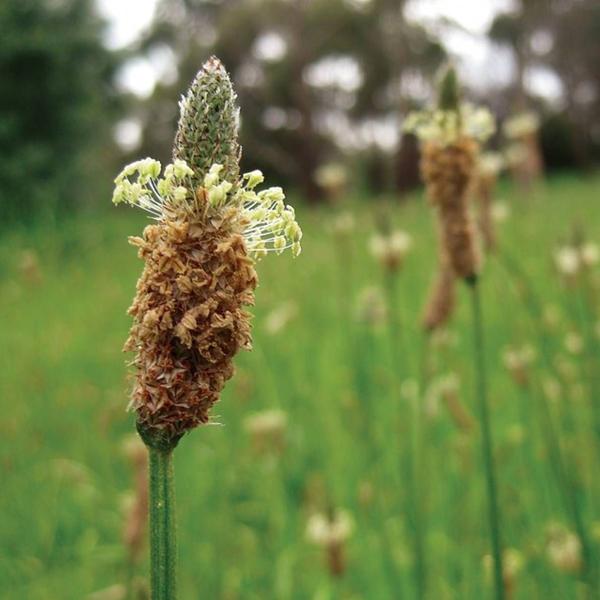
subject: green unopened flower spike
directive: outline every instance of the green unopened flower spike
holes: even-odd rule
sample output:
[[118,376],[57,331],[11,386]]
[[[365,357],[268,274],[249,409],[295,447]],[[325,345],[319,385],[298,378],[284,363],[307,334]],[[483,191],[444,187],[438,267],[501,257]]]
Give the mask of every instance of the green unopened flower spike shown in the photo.
[[455,69],[451,68],[447,68],[442,74],[439,86],[438,97],[438,109],[442,111],[457,112],[460,105],[460,90],[457,75]]
[[240,149],[237,138],[238,111],[231,83],[221,63],[214,56],[205,63],[180,103],[181,114],[173,150],[173,163],[163,168],[157,160],[146,158],[127,165],[116,178],[112,202],[140,207],[157,222],[146,227],[142,237],[129,238],[145,264],[130,311],[134,321],[124,350],[134,352],[135,381],[129,406],[136,412],[138,432],[150,450],[150,509],[151,583],[153,600],[175,600],[175,539],[171,453],[182,436],[190,429],[210,421],[210,411],[233,372],[233,359],[239,350],[252,348],[250,317],[244,307],[254,304],[254,290],[257,284],[256,260],[270,252],[279,254],[287,249],[299,255],[302,233],[280,187],[257,190],[265,179],[258,169],[239,176]]
[[185,161],[194,172],[193,184],[199,185],[214,163],[222,166],[221,178],[232,183],[237,182],[239,174],[239,161],[241,150],[238,141],[239,110],[236,104],[236,97],[229,76],[220,61],[215,57],[211,57],[202,67],[193,81],[187,93],[180,101],[180,116],[173,151],[173,158]]

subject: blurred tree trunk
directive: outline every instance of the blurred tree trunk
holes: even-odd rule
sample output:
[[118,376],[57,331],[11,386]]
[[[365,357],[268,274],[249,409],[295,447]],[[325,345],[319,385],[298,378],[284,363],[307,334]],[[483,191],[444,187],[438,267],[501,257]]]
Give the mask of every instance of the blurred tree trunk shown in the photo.
[[395,190],[402,196],[419,186],[420,182],[419,165],[419,151],[416,138],[412,135],[403,135],[395,158]]

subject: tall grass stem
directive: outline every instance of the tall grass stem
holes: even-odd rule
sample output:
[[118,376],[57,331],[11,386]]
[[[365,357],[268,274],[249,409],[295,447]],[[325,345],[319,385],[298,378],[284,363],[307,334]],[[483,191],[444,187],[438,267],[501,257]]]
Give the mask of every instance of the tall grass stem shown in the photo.
[[[408,469],[407,486],[410,519],[413,530],[413,547],[415,562],[415,579],[417,598],[426,598],[427,578],[424,543],[422,495],[419,480],[421,462],[419,454],[421,449],[420,422],[421,405],[419,396],[410,407],[410,446],[406,464]],[[411,356],[405,346],[405,342],[402,319],[399,313],[399,299],[397,279],[397,273],[386,273],[386,284],[390,317],[390,338],[393,369],[396,374],[397,394],[401,394],[401,378],[398,372],[402,359]]]
[[[597,570],[591,544],[584,521],[581,498],[580,485],[577,478],[577,470],[572,466],[573,460],[568,461],[561,443],[561,430],[557,425],[551,408],[543,393],[534,390],[533,397],[537,404],[541,419],[540,428],[550,459],[550,466],[556,480],[567,516],[570,518],[581,543],[583,564],[582,577],[588,583],[590,591],[597,588]],[[552,358],[549,354],[550,343],[547,332],[540,320],[542,306],[526,275],[520,268],[517,261],[505,252],[499,255],[500,261],[519,291],[537,336],[540,341],[539,345],[548,368],[552,369],[553,365]],[[559,373],[556,373],[564,390],[565,384]],[[567,419],[568,415],[564,415],[563,420]]]

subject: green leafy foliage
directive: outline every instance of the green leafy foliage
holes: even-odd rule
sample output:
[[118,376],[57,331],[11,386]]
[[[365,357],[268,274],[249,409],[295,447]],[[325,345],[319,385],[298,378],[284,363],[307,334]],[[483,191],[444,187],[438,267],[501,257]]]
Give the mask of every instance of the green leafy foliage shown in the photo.
[[2,152],[0,163],[0,216],[5,220],[30,218],[35,213],[50,213],[86,204],[97,197],[97,186],[107,186],[107,176],[104,167],[110,159],[112,126],[116,103],[111,81],[117,58],[103,47],[101,40],[104,24],[96,15],[91,0],[36,1],[32,0],[5,0],[0,5],[0,76],[2,90],[0,97],[0,145]]

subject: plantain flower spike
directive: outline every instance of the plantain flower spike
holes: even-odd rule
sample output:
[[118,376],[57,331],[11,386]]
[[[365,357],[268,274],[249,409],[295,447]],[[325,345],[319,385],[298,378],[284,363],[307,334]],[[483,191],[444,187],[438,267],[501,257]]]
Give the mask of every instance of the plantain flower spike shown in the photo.
[[180,104],[181,114],[173,152],[173,163],[163,169],[158,161],[148,158],[129,164],[115,179],[114,204],[125,203],[146,210],[156,222],[146,227],[142,237],[130,237],[130,243],[138,248],[138,255],[145,263],[129,313],[134,319],[124,350],[134,352],[135,381],[129,407],[136,411],[138,430],[146,444],[166,448],[174,446],[184,433],[210,420],[210,411],[233,372],[232,360],[239,350],[251,348],[250,316],[244,308],[254,303],[254,290],[257,284],[256,261],[270,252],[280,254],[289,247],[296,256],[300,251],[301,232],[291,207],[284,204],[284,192],[278,186],[257,191],[264,178],[258,170],[239,176],[240,149],[237,139],[238,112],[230,80],[220,62],[213,57],[205,63]]
[[491,252],[495,250],[497,243],[493,214],[493,198],[498,176],[502,168],[503,164],[502,158],[500,154],[493,152],[485,152],[480,155],[477,167],[477,174],[475,188],[475,198],[478,210],[477,218],[479,231],[486,251]]
[[424,330],[428,333],[432,333],[444,327],[449,321],[453,315],[456,303],[456,276],[450,264],[449,259],[444,251],[439,260],[436,274],[431,285],[423,313],[421,323]]
[[182,97],[179,104],[180,116],[173,151],[173,160],[184,160],[194,172],[192,179],[195,186],[200,185],[213,164],[223,165],[222,174],[223,179],[232,183],[237,182],[239,174],[239,162],[241,150],[238,140],[239,109],[236,104],[236,96],[227,72],[219,60],[213,56],[206,61],[194,79],[186,95]]
[[437,210],[442,246],[457,277],[472,281],[476,279],[479,267],[479,258],[475,240],[473,223],[468,210],[468,193],[475,171],[480,142],[488,138],[494,131],[494,120],[487,110],[460,103],[460,95],[456,72],[448,66],[440,82],[437,109],[409,114],[404,129],[415,134],[421,140],[422,148],[421,171],[431,203]]

